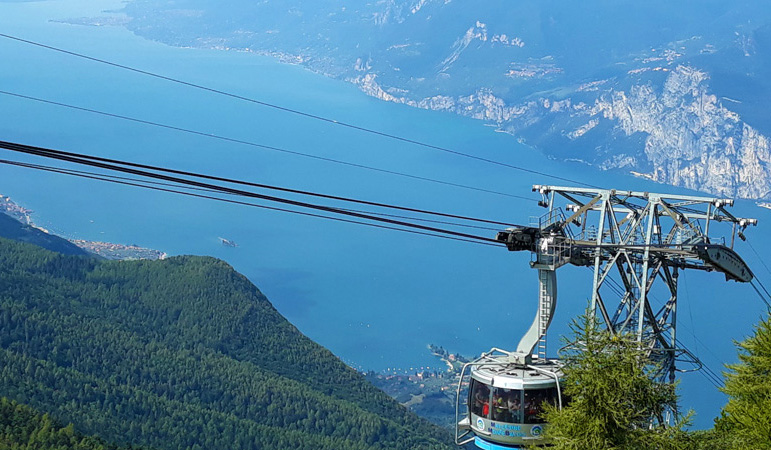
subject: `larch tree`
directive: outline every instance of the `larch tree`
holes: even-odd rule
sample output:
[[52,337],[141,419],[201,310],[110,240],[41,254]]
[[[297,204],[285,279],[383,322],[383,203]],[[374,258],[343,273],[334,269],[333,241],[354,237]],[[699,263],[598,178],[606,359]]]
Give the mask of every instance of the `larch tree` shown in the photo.
[[716,421],[716,432],[726,438],[730,443],[730,447],[737,450],[771,450],[771,313],[766,319],[760,322],[752,336],[737,344],[739,351],[739,362],[727,366],[725,386],[722,390],[730,397],[723,410],[721,416]]
[[664,418],[668,412],[676,410],[677,397],[674,385],[656,381],[651,375],[652,367],[646,354],[634,337],[626,335],[614,335],[600,328],[598,322],[590,313],[572,322],[573,339],[561,356],[565,363],[564,369],[563,394],[570,401],[560,410],[554,407],[546,407],[546,419],[549,424],[546,434],[554,450],[652,450],[681,449],[688,448],[690,439],[682,429],[688,419],[684,419],[672,426],[666,426]]

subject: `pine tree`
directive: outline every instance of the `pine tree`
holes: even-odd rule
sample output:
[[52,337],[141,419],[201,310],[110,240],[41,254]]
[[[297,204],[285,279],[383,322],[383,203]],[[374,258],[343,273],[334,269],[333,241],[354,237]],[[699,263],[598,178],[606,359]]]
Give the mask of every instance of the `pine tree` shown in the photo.
[[655,381],[649,374],[651,368],[644,352],[633,337],[620,335],[611,336],[609,332],[600,329],[596,319],[588,314],[574,321],[571,327],[575,339],[562,356],[565,362],[563,388],[564,396],[571,400],[562,410],[546,407],[546,419],[550,427],[545,431],[555,450],[614,450],[679,449],[686,448],[688,438],[682,427],[685,421],[670,427],[663,425],[661,420],[668,410],[675,410],[677,398],[674,385]]
[[729,401],[723,409],[721,417],[716,420],[716,429],[721,435],[730,437],[731,447],[737,450],[771,450],[771,315],[770,315],[756,327],[755,334],[737,345],[739,349],[739,363],[728,365],[729,372],[725,374],[726,380],[725,387],[721,390],[729,396]]

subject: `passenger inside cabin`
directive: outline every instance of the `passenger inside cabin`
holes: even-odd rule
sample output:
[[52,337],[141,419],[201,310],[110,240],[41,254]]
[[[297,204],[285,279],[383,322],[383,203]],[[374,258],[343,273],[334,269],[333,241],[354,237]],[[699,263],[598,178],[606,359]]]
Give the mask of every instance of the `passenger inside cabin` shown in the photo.
[[520,397],[518,391],[514,391],[509,394],[507,401],[507,406],[514,416],[518,416],[520,408]]
[[509,410],[507,406],[507,402],[504,398],[504,396],[496,392],[493,399],[493,419],[497,421],[507,422],[511,422],[511,416]]
[[489,404],[490,390],[488,386],[480,383],[474,383],[472,390],[473,398],[474,400],[472,406],[472,413],[478,416],[488,417],[490,411]]
[[524,410],[525,416],[525,423],[542,423],[544,420],[539,417],[542,411],[542,405],[544,398],[540,390],[533,390],[531,391],[525,390],[525,406]]

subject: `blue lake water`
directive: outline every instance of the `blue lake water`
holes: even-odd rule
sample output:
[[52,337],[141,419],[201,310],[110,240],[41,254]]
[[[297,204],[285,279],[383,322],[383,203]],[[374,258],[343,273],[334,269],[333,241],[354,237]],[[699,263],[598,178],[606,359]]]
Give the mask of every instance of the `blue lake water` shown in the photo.
[[[260,287],[280,312],[306,334],[354,366],[369,369],[441,367],[425,348],[431,342],[471,356],[495,346],[512,348],[531,321],[536,307],[536,273],[528,268],[529,256],[493,248],[197,199],[0,165],[0,193],[33,210],[35,222],[67,237],[136,244],[176,254],[210,255],[226,260]],[[42,2],[0,2],[0,32],[48,44],[268,102],[493,159],[603,186],[654,191],[678,191],[621,174],[602,173],[582,165],[556,162],[477,121],[391,104],[368,97],[352,86],[268,58],[246,53],[173,48],[138,38],[121,27],[72,25],[52,20],[102,15],[103,10],[120,9],[120,2],[63,0]],[[17,93],[322,156],[527,196],[533,183],[565,185],[565,182],[477,162],[181,86],[6,39],[0,38],[0,90]],[[156,164],[253,181],[408,206],[523,223],[543,212],[535,203],[322,162],[0,95],[0,139]],[[744,338],[762,313],[761,304],[751,287],[724,282],[719,274],[688,273],[681,277],[680,339],[718,373],[723,363],[737,360],[732,340]],[[581,312],[591,292],[590,271],[566,267],[559,275],[560,303],[553,327],[552,350],[570,318]],[[725,399],[700,374],[682,376],[683,405],[697,410],[696,426],[709,426]],[[749,231],[755,251],[763,255],[770,247],[765,236],[771,214],[749,202],[738,202],[736,214],[760,218],[760,227]],[[745,243],[737,247],[763,280],[771,280],[771,275]],[[238,242],[237,249],[222,246],[219,236]],[[0,158],[19,157],[0,150]]]

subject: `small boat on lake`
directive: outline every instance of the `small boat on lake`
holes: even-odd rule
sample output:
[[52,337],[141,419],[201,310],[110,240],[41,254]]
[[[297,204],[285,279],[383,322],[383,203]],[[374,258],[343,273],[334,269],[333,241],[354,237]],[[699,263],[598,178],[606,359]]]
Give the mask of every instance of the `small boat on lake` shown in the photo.
[[231,240],[221,237],[219,237],[220,241],[221,241],[222,245],[229,247],[238,247],[238,244],[235,242]]

